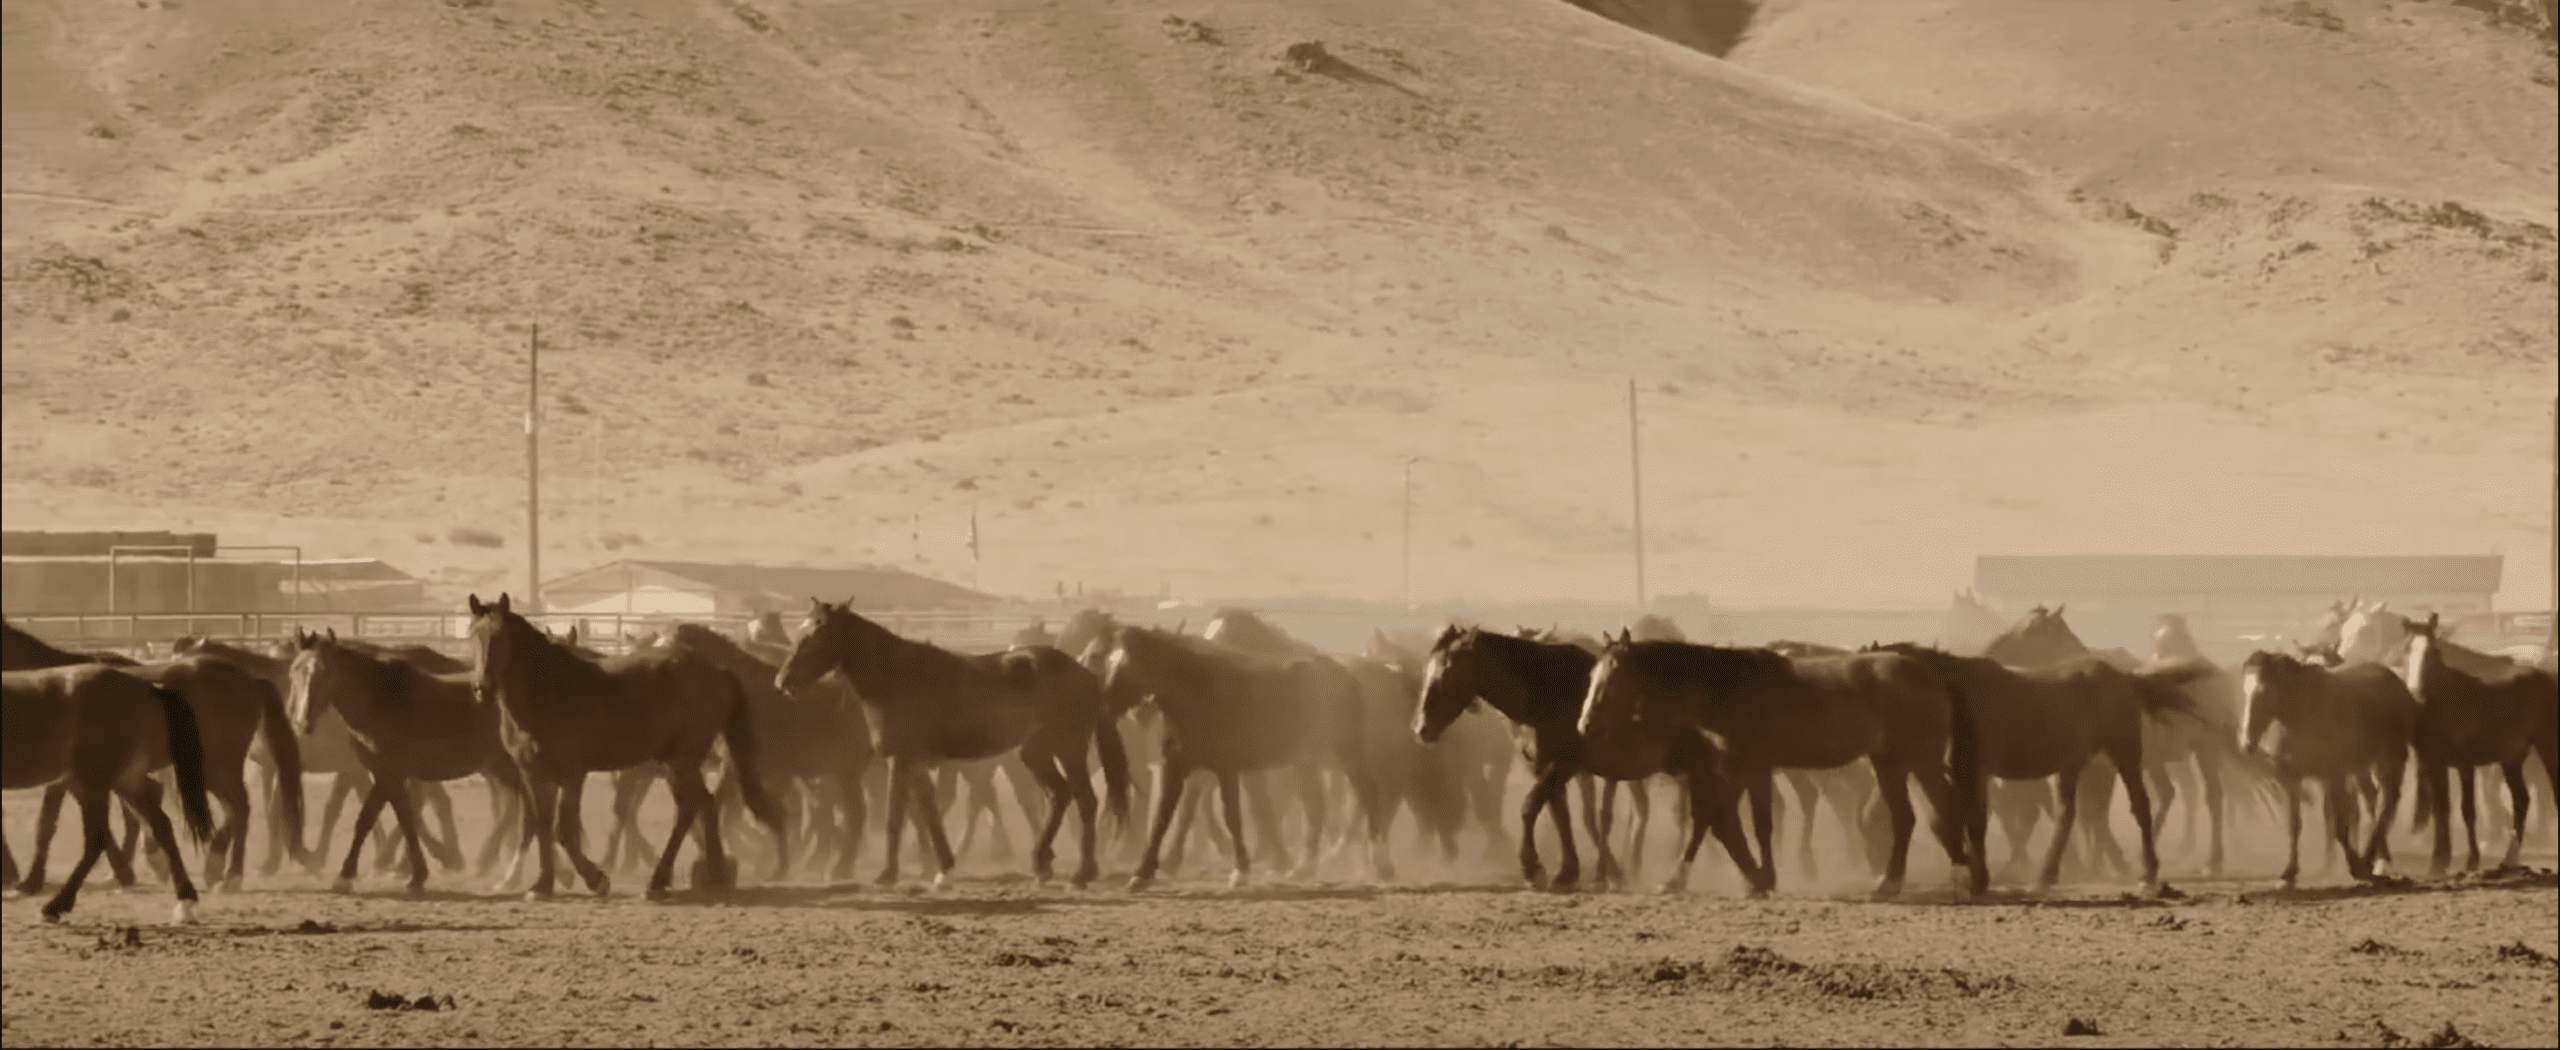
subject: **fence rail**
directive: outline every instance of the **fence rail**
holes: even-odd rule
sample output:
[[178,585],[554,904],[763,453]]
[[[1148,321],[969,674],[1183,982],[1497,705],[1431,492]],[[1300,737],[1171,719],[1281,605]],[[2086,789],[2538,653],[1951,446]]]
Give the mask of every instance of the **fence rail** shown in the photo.
[[[75,649],[147,650],[152,643],[192,636],[233,643],[274,641],[291,637],[295,629],[323,631],[384,643],[421,644],[456,653],[465,645],[470,617],[464,613],[382,612],[234,612],[13,615],[9,621],[49,641]],[[963,651],[988,651],[1005,647],[1017,631],[1033,622],[1037,613],[867,610],[863,614],[904,637]],[[702,624],[731,634],[741,633],[753,617],[740,614],[690,615],[666,614],[537,614],[526,618],[555,634],[576,628],[581,643],[608,653],[626,652],[634,642],[682,623]]]

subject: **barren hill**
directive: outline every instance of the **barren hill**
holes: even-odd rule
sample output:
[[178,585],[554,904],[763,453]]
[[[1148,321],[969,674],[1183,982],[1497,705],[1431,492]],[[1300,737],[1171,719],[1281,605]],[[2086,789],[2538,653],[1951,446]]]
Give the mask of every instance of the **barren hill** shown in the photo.
[[[967,581],[964,520],[979,509],[990,589],[1045,593],[1059,579],[1192,593],[1394,595],[1399,466],[1417,453],[1416,586],[1424,595],[1623,594],[1627,589],[1625,382],[1643,387],[1652,589],[1751,603],[1928,603],[1982,550],[2280,550],[2541,549],[2552,373],[2551,90],[2532,82],[2533,41],[2503,33],[2378,74],[2409,98],[2477,114],[2430,153],[2418,121],[2369,121],[2326,80],[2340,45],[2416,53],[2455,23],[2333,31],[2214,15],[2182,84],[2277,53],[2304,79],[2239,95],[2257,131],[2086,102],[2107,120],[1999,109],[1999,77],[2112,101],[2151,66],[2033,65],[2056,42],[2005,6],[1765,9],[1728,63],[1551,0],[1152,4],[492,2],[125,6],[33,1],[6,4],[6,484],[13,528],[148,520],[382,556],[460,587],[515,586],[520,554],[443,543],[454,525],[516,530],[526,326],[544,341],[547,565],[566,570],[637,540],[652,555],[784,561],[908,560]],[[1906,41],[1938,23],[1978,52],[1916,106],[1876,88],[1928,82]],[[2359,513],[2377,475],[2439,509]],[[2027,149],[2063,128],[2107,142]],[[2182,134],[2213,158],[2157,159]]]

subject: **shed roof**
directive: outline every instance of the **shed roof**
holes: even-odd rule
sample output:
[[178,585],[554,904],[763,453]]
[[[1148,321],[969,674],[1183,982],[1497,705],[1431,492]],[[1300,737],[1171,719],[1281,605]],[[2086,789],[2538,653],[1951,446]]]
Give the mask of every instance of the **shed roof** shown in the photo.
[[620,593],[632,586],[650,585],[695,591],[726,592],[744,597],[751,604],[780,609],[795,606],[813,597],[835,600],[851,597],[859,609],[940,609],[973,608],[1002,604],[996,597],[890,566],[828,567],[773,566],[623,559],[559,577],[544,584],[544,594],[553,601],[572,603]]

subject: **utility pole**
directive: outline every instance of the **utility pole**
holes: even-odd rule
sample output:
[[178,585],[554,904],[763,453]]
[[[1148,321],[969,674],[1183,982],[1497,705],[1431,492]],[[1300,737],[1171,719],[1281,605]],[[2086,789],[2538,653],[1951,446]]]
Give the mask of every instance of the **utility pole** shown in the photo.
[[539,326],[537,321],[531,327],[528,358],[528,398],[525,419],[528,494],[527,513],[528,539],[527,543],[528,575],[526,602],[528,611],[539,614],[543,608],[540,597],[539,460],[539,372],[538,368]]
[[1415,608],[1412,585],[1411,564],[1412,487],[1412,466],[1424,457],[1417,455],[1410,455],[1405,458],[1403,465],[1402,575],[1404,605],[1409,612]]
[[1636,598],[1637,611],[1641,615],[1647,608],[1644,561],[1645,547],[1643,535],[1640,446],[1638,421],[1636,380],[1631,376],[1628,382],[1628,399],[1632,480]]

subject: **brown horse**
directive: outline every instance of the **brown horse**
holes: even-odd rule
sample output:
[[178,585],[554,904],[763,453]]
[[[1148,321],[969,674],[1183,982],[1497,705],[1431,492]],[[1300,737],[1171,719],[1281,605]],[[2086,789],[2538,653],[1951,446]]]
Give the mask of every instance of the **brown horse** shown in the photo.
[[585,855],[580,843],[578,805],[587,772],[622,769],[650,761],[665,762],[676,799],[676,821],[646,892],[654,900],[668,895],[682,838],[700,820],[702,860],[692,881],[696,890],[724,888],[734,883],[717,828],[718,814],[699,772],[716,739],[725,741],[740,773],[747,808],[766,826],[780,831],[780,816],[759,775],[759,752],[744,695],[730,673],[685,651],[652,650],[595,662],[573,654],[513,611],[505,593],[492,605],[468,598],[475,665],[472,682],[477,701],[500,709],[502,738],[521,769],[531,798],[531,822],[540,843],[538,872],[529,897],[550,897],[555,879],[555,840],[593,893],[609,892],[609,880]]
[[[732,673],[744,692],[757,739],[764,745],[762,769],[768,791],[785,800],[797,797],[793,781],[824,781],[823,788],[812,795],[828,811],[813,816],[812,823],[858,837],[866,817],[861,782],[873,756],[868,726],[843,689],[804,691],[805,701],[784,693],[773,684],[789,653],[772,660],[704,625],[685,623],[674,626],[665,644],[692,651]],[[792,855],[777,843],[771,881],[780,882],[788,877]],[[726,806],[739,799],[737,774],[725,775],[719,795]],[[856,852],[849,846],[839,853],[838,878],[851,878]]]
[[937,865],[936,886],[946,883],[955,860],[937,813],[925,767],[940,761],[982,759],[1020,748],[1024,762],[1050,799],[1050,811],[1033,850],[1034,876],[1044,881],[1053,876],[1054,841],[1071,803],[1080,814],[1083,854],[1072,883],[1080,888],[1099,875],[1095,798],[1085,757],[1088,742],[1100,747],[1110,808],[1125,816],[1127,770],[1106,714],[1101,683],[1070,655],[1045,645],[971,657],[905,639],[852,611],[851,600],[831,605],[813,598],[809,620],[774,682],[785,691],[795,690],[834,670],[849,683],[865,707],[878,751],[889,759],[888,823],[881,885],[896,884],[902,812],[926,822]]
[[[2275,652],[2257,651],[2242,664],[2241,693],[2245,709],[2239,741],[2244,752],[2256,754],[2266,730],[2279,721],[2286,725],[2271,758],[2287,804],[2288,860],[2281,877],[2284,886],[2293,887],[2300,870],[2301,782],[2306,776],[2320,782],[2332,835],[2347,859],[2351,875],[2360,883],[2376,876],[2376,859],[2386,855],[2388,826],[2398,806],[2401,783],[2418,715],[2417,701],[2406,686],[2387,669],[2369,662],[2334,671]],[[2360,776],[2381,784],[2382,798],[2366,843],[2360,851],[2354,840],[2360,806],[2350,784]]]
[[[2196,702],[2197,719],[2151,720],[2144,722],[2145,781],[2154,795],[2152,818],[2157,825],[2181,796],[2179,781],[2191,781],[2196,789],[2182,793],[2187,802],[2184,840],[2191,848],[2199,826],[2210,827],[2205,873],[2218,877],[2223,867],[2227,815],[2227,776],[2253,768],[2240,762],[2232,742],[2238,737],[2238,679],[2204,658],[2178,615],[2167,615],[2177,626],[2155,629],[2155,658],[2145,664],[2123,649],[2095,650],[2085,645],[2064,619],[2061,606],[2049,611],[2039,605],[1991,644],[1984,654],[2016,668],[2045,667],[2084,657],[2098,657],[2121,671],[2170,670]],[[2115,780],[2104,765],[2095,765],[2077,784],[2080,805],[2098,816],[2082,827],[2082,837],[2096,857],[2120,873],[2128,867],[2125,857],[2104,816],[2113,805]],[[2013,790],[1992,792],[2017,855],[2041,812],[2046,790],[2040,784],[2024,793]]]
[[2513,809],[2511,835],[2500,867],[2511,867],[2518,862],[2527,822],[2529,795],[2524,766],[2528,753],[2537,753],[2548,776],[2560,758],[2560,691],[2551,672],[2512,663],[2484,674],[2465,669],[2450,658],[2452,645],[2438,638],[2439,618],[2432,612],[2424,624],[2410,624],[2405,683],[2422,705],[2413,739],[2419,765],[2421,819],[2434,821],[2435,835],[2429,874],[2440,877],[2450,864],[2449,795],[2442,778],[2449,768],[2460,781],[2469,852],[2466,870],[2478,870],[2481,861],[2475,817],[2476,766],[2497,765],[2503,769]]
[[[1774,890],[1770,813],[1771,771],[1777,768],[1831,769],[1867,758],[1892,821],[1892,848],[1874,895],[1888,899],[1901,891],[1915,818],[1907,781],[1916,778],[1936,813],[1935,829],[1952,862],[1985,884],[1988,874],[1966,846],[1963,817],[1976,806],[1980,773],[1975,730],[1965,697],[1918,659],[1889,653],[1792,659],[1767,649],[1718,647],[1668,641],[1639,642],[1624,636],[1607,646],[1593,672],[1581,722],[1585,735],[1614,714],[1661,734],[1710,734],[1721,740],[1725,792],[1740,788],[1750,792],[1761,857],[1753,887],[1757,894]],[[1717,823],[1730,822],[1730,794],[1711,799]],[[1737,863],[1752,871],[1747,853],[1737,853]]]
[[[362,799],[371,789],[371,777],[355,753],[343,720],[333,708],[297,733],[302,772],[332,775],[332,785],[325,801],[317,845],[305,851],[301,843],[289,841],[283,822],[268,820],[266,854],[257,868],[262,875],[273,875],[286,855],[316,871],[328,854],[340,813],[347,798]],[[172,640],[172,653],[220,659],[268,682],[281,695],[288,695],[290,660],[199,637],[189,636]],[[422,829],[422,839],[450,872],[462,866],[450,799],[439,784],[428,782],[417,786],[418,802],[440,813],[444,835],[440,842]],[[273,757],[261,741],[250,749],[247,759],[258,767],[259,790],[254,793],[273,809],[280,805],[282,785]],[[386,827],[377,848],[390,844],[394,837]],[[381,849],[385,861],[396,854]],[[456,661],[450,670],[468,669]]]
[[142,817],[169,863],[176,900],[174,922],[193,922],[197,896],[168,820],[160,807],[160,787],[149,775],[159,766],[173,766],[185,824],[197,843],[207,839],[211,821],[205,786],[206,770],[194,712],[183,695],[118,669],[92,663],[0,673],[0,788],[15,790],[64,783],[81,808],[84,851],[57,894],[41,910],[45,921],[57,921],[74,906],[80,886],[109,844],[108,796],[112,793]]
[[[1981,773],[2011,779],[2059,777],[2057,829],[2035,886],[2041,891],[2055,884],[2079,808],[2080,792],[2073,788],[2092,759],[2102,754],[2111,759],[2125,787],[2140,836],[2142,889],[2147,895],[2160,889],[2150,796],[2142,778],[2145,717],[2174,713],[2195,717],[2195,701],[2179,687],[2206,672],[2192,665],[2129,674],[2094,656],[2022,671],[1987,657],[1962,657],[1910,643],[1873,646],[1867,651],[1895,652],[1921,659],[1970,706],[1980,738]],[[1985,828],[1980,810],[1967,812],[1967,848],[1976,856],[1983,849]],[[1978,894],[1987,889],[1987,873],[1977,865],[1971,889]]]
[[[1386,856],[1380,799],[1361,738],[1359,685],[1331,661],[1257,656],[1217,642],[1125,624],[1116,630],[1104,658],[1103,689],[1115,710],[1150,703],[1158,712],[1159,747],[1163,756],[1147,844],[1129,886],[1144,889],[1157,875],[1163,840],[1174,819],[1181,788],[1195,768],[1208,770],[1218,778],[1221,805],[1235,860],[1229,886],[1241,886],[1251,867],[1243,835],[1240,775],[1257,770],[1294,766],[1308,785],[1319,760],[1328,753],[1348,780],[1368,821],[1371,869],[1381,882],[1393,879],[1392,861]],[[1321,787],[1308,803],[1311,828],[1321,834]],[[1257,805],[1257,821],[1265,826],[1277,827],[1268,806]],[[1320,838],[1310,835],[1308,853],[1321,851]]]
[[[410,862],[409,892],[423,893],[427,877],[425,855],[420,846],[418,812],[409,781],[443,781],[480,773],[494,790],[523,795],[522,774],[501,741],[498,710],[475,702],[469,673],[431,675],[402,660],[381,658],[338,643],[334,634],[296,632],[298,654],[288,669],[288,713],[307,734],[325,711],[337,711],[348,731],[350,747],[371,778],[335,888],[340,893],[351,890],[363,846],[386,802],[398,815]],[[531,846],[532,824],[520,823],[521,848]]]
[[[239,889],[243,878],[251,808],[245,773],[246,758],[254,742],[263,741],[277,762],[281,803],[269,817],[287,827],[288,841],[300,846],[303,800],[298,740],[283,709],[281,693],[269,683],[231,663],[198,654],[157,663],[132,666],[121,670],[184,695],[195,714],[202,747],[206,791],[223,805],[223,817],[208,845],[205,864],[207,882],[230,892]],[[42,885],[48,849],[68,783],[49,787],[39,814],[38,841],[22,886],[30,891]]]

